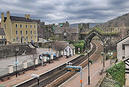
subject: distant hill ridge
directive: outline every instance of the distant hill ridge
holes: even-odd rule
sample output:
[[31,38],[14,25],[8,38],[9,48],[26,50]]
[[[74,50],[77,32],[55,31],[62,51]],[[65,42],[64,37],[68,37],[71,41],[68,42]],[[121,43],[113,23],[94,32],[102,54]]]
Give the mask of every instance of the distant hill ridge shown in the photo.
[[[89,23],[89,28],[92,28],[99,24],[102,24],[100,23]],[[76,23],[74,24],[70,24],[70,27],[78,27],[78,24],[82,24],[80,23]]]
[[129,27],[129,13],[125,14],[116,18],[109,21],[103,24],[98,25],[104,27]]

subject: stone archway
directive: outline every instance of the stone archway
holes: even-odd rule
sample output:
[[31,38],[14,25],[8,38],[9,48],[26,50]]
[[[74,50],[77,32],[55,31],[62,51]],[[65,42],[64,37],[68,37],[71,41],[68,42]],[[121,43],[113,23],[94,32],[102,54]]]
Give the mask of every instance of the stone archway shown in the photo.
[[103,43],[105,43],[106,40],[105,37],[98,32],[94,31],[92,31],[92,32],[88,34],[85,38],[86,46],[87,47],[89,48],[90,47],[90,43],[93,38],[93,37],[98,36],[102,42]]

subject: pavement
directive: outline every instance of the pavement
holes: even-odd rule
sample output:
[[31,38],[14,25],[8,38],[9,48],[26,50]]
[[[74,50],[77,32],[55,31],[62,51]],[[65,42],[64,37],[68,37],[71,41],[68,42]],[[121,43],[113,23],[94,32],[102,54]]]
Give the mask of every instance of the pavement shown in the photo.
[[[100,44],[96,43],[98,44],[97,51],[89,58],[91,59],[96,58],[96,61],[93,62],[93,64],[90,64],[90,79],[91,77],[90,81],[91,81],[90,85],[88,85],[88,71],[87,67],[84,68],[82,72],[82,79],[83,87],[95,87],[100,79],[106,74],[104,74],[100,75],[100,73],[103,67],[102,58],[103,58],[100,53],[102,49]],[[58,87],[80,87],[80,72],[76,74],[71,78],[65,82],[61,85]],[[105,69],[106,69],[110,67],[110,60],[109,60],[105,62],[105,66],[106,64]]]
[[126,74],[125,76],[126,80],[125,87],[129,87],[129,74]]
[[48,64],[45,66],[40,66],[35,69],[37,70],[30,70],[25,72],[25,74],[21,75],[16,78],[16,76],[11,76],[13,77],[9,78],[11,79],[3,82],[0,81],[0,84],[5,85],[7,87],[11,87],[15,85],[25,81],[32,78],[31,75],[34,74],[38,74],[39,75],[48,71],[55,68],[56,67],[65,63],[79,56],[80,55],[77,55],[73,56],[69,58],[63,58],[65,57],[59,58],[60,59],[55,61],[52,63]]

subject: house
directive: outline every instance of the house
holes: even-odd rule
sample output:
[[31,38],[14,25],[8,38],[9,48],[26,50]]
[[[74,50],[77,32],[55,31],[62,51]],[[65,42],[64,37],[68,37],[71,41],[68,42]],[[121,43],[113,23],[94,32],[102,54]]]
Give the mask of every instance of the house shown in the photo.
[[44,39],[48,40],[49,38],[53,36],[53,28],[54,24],[45,25],[45,23],[44,22],[40,22],[40,27],[38,29],[38,38],[39,40]]
[[57,51],[56,52],[57,57],[64,56],[68,57],[71,56],[75,55],[75,47],[71,44],[67,43],[69,42],[63,41],[56,41],[52,44],[52,48]]
[[128,36],[124,38],[117,43],[117,55],[118,61],[123,60],[129,58],[129,36]]
[[61,27],[57,26],[56,28],[55,26],[54,34],[57,40],[63,41],[61,40],[73,41],[77,41],[79,37],[79,35],[78,28],[70,27]]
[[6,44],[5,33],[3,28],[0,28],[0,45],[5,45]]
[[25,14],[25,17],[11,16],[9,11],[7,11],[7,15],[5,18],[4,13],[1,13],[1,26],[4,30],[5,32],[5,36],[7,40],[7,43],[27,43],[33,41],[33,42],[37,42],[38,36],[37,32],[38,24],[38,22],[41,20],[35,20],[31,19],[29,14]]

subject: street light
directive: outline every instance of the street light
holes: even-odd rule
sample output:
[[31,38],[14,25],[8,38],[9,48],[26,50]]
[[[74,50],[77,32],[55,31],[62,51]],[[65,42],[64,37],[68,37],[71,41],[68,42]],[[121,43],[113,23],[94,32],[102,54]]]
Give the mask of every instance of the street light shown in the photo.
[[110,64],[111,66],[112,55],[113,57],[113,52],[109,51],[108,54],[110,58]]
[[39,80],[39,78],[40,76],[36,74],[31,74],[32,78],[36,78],[38,82],[38,87],[40,87]]
[[106,49],[106,45],[107,47],[106,42],[105,40],[103,43],[103,52],[101,52],[101,54],[103,57],[103,67],[102,71],[104,71],[105,63],[105,59],[106,55],[105,57]]
[[103,57],[103,69],[101,70],[104,70],[105,64],[105,60],[104,59],[105,53],[103,52],[101,52],[101,54]]
[[90,85],[90,66],[89,61],[90,63],[89,58],[89,53],[90,52],[86,51],[88,58],[88,85]]
[[20,48],[16,48],[15,56],[15,60],[16,70],[16,78],[17,76],[17,64],[18,66],[17,56],[19,49]]

